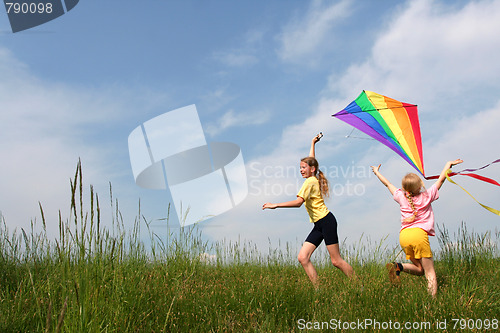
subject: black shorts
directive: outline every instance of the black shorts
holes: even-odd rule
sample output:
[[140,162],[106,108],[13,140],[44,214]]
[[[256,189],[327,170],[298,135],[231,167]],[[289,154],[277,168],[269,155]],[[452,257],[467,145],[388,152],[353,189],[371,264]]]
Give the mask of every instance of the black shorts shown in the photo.
[[306,241],[311,243],[318,247],[324,239],[326,245],[338,244],[337,222],[335,217],[330,211],[326,216],[319,220],[314,223],[313,229],[310,233],[306,239]]

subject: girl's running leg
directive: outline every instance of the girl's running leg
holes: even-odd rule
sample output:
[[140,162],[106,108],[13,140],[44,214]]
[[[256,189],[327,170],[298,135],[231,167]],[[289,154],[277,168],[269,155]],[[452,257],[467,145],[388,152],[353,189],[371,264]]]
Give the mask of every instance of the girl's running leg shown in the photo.
[[339,244],[337,242],[336,244],[332,244],[326,246],[330,255],[331,261],[333,265],[341,270],[345,275],[349,277],[353,277],[354,275],[354,271],[352,267],[345,261],[343,259],[340,254],[339,248]]
[[430,295],[434,297],[436,295],[437,291],[437,282],[436,275],[434,267],[433,258],[431,257],[429,258],[422,258],[422,264],[428,284],[428,291]]
[[403,263],[403,271],[410,274],[419,276],[424,275],[424,271],[422,265],[421,259],[409,258],[413,262],[411,263]]
[[310,260],[310,257],[317,247],[313,244],[309,242],[305,241],[298,255],[298,259],[312,283],[316,286],[317,284],[317,280],[318,276],[316,271]]

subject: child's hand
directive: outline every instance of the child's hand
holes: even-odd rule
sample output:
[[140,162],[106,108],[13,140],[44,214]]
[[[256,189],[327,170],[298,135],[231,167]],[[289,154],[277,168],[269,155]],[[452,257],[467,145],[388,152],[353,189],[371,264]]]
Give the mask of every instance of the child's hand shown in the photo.
[[273,209],[277,208],[277,204],[269,203],[265,203],[262,208],[263,210],[267,208],[268,209]]
[[448,163],[450,163],[450,167],[461,163],[464,161],[461,159],[457,159],[453,161],[449,161]]
[[313,145],[314,144],[320,141],[320,140],[323,136],[322,132],[321,132],[315,136],[312,141]]
[[381,166],[381,164],[377,165],[379,166],[371,166],[373,173],[376,174],[379,170]]

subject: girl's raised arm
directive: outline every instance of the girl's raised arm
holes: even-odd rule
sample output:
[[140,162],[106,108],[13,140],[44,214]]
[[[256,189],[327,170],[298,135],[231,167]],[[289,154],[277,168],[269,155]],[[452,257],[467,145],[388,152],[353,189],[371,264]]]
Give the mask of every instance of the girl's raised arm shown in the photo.
[[388,181],[379,171],[381,164],[377,165],[379,166],[371,166],[372,169],[374,173],[383,184],[387,187],[391,194],[395,194],[393,193],[398,189]]
[[446,175],[449,169],[454,165],[460,164],[464,161],[460,159],[457,159],[453,161],[448,161],[445,165],[438,179],[435,184],[436,184],[438,189],[440,189],[444,182],[446,178]]
[[314,157],[315,159],[315,144],[320,141],[320,140],[323,135],[321,131],[320,133],[315,136],[312,140],[311,145],[309,156],[310,157]]

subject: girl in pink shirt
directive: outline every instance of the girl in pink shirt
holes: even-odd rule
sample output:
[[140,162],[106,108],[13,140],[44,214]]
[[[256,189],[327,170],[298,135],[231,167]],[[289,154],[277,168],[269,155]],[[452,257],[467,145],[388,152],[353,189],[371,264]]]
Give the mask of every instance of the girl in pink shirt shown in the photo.
[[409,259],[412,263],[389,263],[385,266],[389,269],[389,277],[393,283],[399,283],[399,273],[402,271],[416,275],[425,275],[428,283],[428,290],[431,295],[435,296],[437,292],[437,284],[432,253],[429,242],[428,236],[435,236],[434,223],[434,216],[431,203],[439,198],[439,190],[444,182],[448,171],[452,166],[464,162],[460,159],[456,160],[447,162],[438,179],[427,191],[425,188],[422,179],[417,175],[413,173],[407,174],[402,180],[402,189],[398,189],[387,180],[379,171],[380,165],[371,167],[374,173],[379,179],[388,189],[393,196],[394,200],[399,203],[401,215],[400,244],[406,254],[406,259]]

